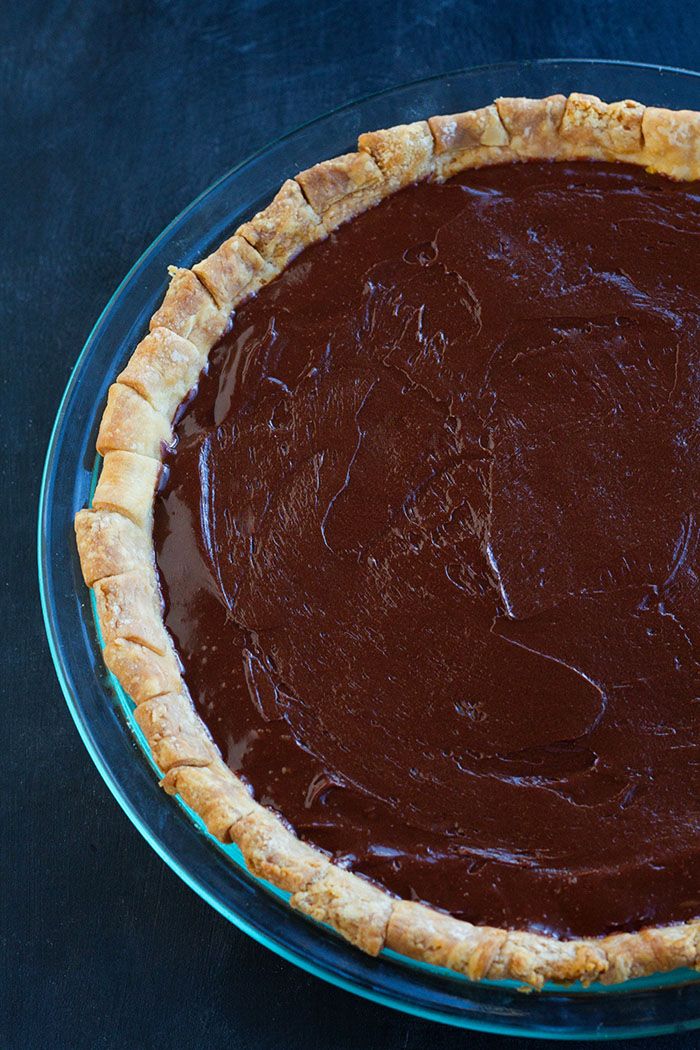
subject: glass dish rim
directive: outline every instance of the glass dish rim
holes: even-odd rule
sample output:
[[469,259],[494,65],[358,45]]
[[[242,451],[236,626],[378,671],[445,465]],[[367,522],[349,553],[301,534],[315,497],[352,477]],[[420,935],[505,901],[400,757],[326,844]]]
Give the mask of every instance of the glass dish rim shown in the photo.
[[[580,1039],[585,1035],[580,1031],[526,1031],[500,1024],[450,1017],[424,1006],[417,1007],[392,999],[391,995],[366,987],[361,987],[337,973],[316,964],[283,943],[258,930],[232,909],[226,909],[204,883],[187,869],[159,840],[103,758],[71,690],[57,631],[51,613],[44,538],[46,496],[58,435],[82,365],[105,319],[127,285],[163,243],[168,240],[182,223],[196,212],[206,198],[237,173],[304,130],[356,107],[408,89],[460,76],[523,70],[552,66],[615,67],[700,78],[700,72],[676,67],[627,61],[579,58],[549,58],[486,64],[435,74],[365,94],[300,124],[269,142],[228,170],[200,193],[168,223],[129,269],[99,314],[69,375],[52,427],[41,480],[37,534],[39,585],[42,613],[51,655],[66,703],[86,749],[112,794],[131,821],[153,849],[183,881],[219,913],[249,936],[288,961],[332,984],[371,1000],[416,1016],[471,1029],[500,1034],[517,1034],[542,1038]],[[689,1030],[700,1025],[700,1018],[694,1021],[625,1030],[621,1028],[587,1038],[618,1038]],[[624,991],[611,987],[607,992],[624,996]]]

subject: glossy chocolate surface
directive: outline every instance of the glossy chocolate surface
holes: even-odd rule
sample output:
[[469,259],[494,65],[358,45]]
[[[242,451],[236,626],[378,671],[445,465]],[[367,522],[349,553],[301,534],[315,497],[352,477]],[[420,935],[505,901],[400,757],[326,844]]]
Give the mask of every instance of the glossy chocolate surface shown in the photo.
[[700,202],[697,185],[678,185],[622,166],[535,164],[490,169],[403,191],[302,254],[279,279],[240,309],[181,418],[156,511],[156,545],[167,616],[195,703],[230,765],[306,839],[404,898],[419,899],[474,922],[583,936],[698,916],[700,563],[698,557],[700,417]]

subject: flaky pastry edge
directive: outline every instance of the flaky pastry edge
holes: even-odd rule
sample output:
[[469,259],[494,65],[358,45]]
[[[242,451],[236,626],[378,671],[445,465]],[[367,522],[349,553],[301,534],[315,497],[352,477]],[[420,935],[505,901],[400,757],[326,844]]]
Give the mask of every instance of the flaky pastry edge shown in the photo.
[[375,956],[384,948],[464,974],[472,980],[509,978],[538,989],[547,981],[610,984],[683,966],[700,969],[700,921],[600,937],[562,940],[546,935],[481,926],[457,920],[426,905],[396,898],[362,877],[338,867],[319,850],[300,841],[281,818],[255,801],[246,785],[227,767],[191,702],[174,646],[164,625],[152,536],[153,501],[160,474],[162,451],[173,438],[173,420],[181,402],[196,385],[211,348],[226,331],[234,309],[276,277],[298,253],[402,187],[426,179],[441,181],[470,168],[534,159],[626,161],[679,180],[700,179],[700,113],[646,107],[630,99],[606,104],[595,96],[576,93],[539,99],[500,98],[488,106],[455,115],[441,116],[360,135],[356,151],[320,163],[284,183],[269,206],[237,229],[218,249],[190,269],[171,267],[171,283],[147,333],[111,387],[96,443],[104,462],[90,509],[80,510],[74,522],[84,581],[94,592],[106,664],[135,702],[135,718],[163,775],[162,786],[194,810],[217,840],[238,845],[251,873],[290,893],[291,906],[332,928],[359,948]]

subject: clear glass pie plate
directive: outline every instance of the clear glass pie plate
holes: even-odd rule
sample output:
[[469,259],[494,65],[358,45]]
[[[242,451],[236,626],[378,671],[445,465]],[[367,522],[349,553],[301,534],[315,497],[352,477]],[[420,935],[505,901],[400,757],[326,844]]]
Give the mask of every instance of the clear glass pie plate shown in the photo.
[[700,75],[672,69],[611,62],[556,60],[484,67],[426,79],[356,101],[290,133],[235,168],[193,202],[154,242],[123,280],[101,314],[78,359],[59,408],[48,451],[42,487],[38,534],[39,575],[45,623],[54,663],[68,706],[89,752],[112,793],[148,842],[182,879],[232,923],[281,956],[332,983],[405,1012],[467,1028],[540,1037],[605,1039],[682,1030],[700,1026],[700,975],[685,970],[608,989],[546,987],[542,993],[525,995],[511,982],[471,982],[465,978],[385,952],[376,960],[361,954],[330,931],[291,911],[283,894],[247,874],[235,847],[223,847],[209,836],[193,813],[161,791],[143,740],[132,719],[132,704],[105,670],[89,596],[81,577],[72,531],[73,514],[89,501],[96,474],[95,435],[108,388],[143,334],[164,290],[168,263],[189,266],[220,243],[235,226],[267,203],[284,179],[318,161],[352,149],[358,133],[439,113],[449,113],[484,105],[499,95],[541,95],[579,90],[611,99],[631,97],[647,103],[700,110]]

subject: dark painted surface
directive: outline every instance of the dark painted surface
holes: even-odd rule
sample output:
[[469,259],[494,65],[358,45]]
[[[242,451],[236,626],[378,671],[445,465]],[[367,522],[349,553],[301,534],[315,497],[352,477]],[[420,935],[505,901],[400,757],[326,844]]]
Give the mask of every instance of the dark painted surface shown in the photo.
[[[489,3],[359,0],[330,3],[190,3],[22,2],[0,10],[0,201],[2,205],[0,268],[2,499],[3,750],[0,770],[0,1048],[36,1048],[273,1047],[303,1048],[497,1046],[506,1040],[439,1027],[360,1001],[294,969],[231,928],[165,868],[118,809],[84,750],[62,700],[44,640],[35,579],[34,533],[40,468],[56,406],[74,360],[99,311],[129,266],[174,215],[223,171],[285,130],[357,95],[417,77],[465,65],[563,54],[698,66],[699,8],[683,1],[567,4],[536,0]],[[697,1034],[658,1039],[654,1045],[685,1050],[698,1044]]]

